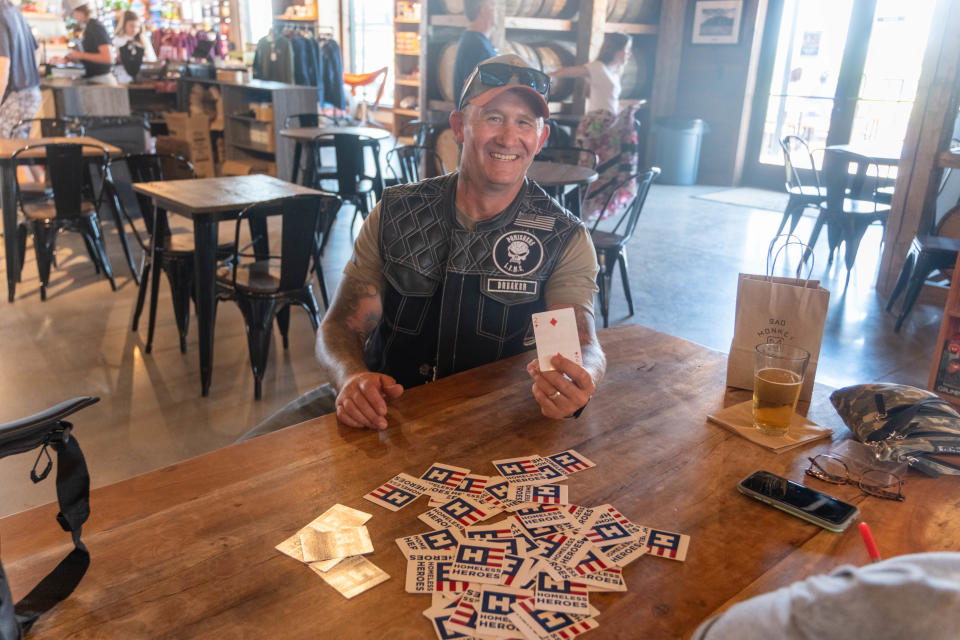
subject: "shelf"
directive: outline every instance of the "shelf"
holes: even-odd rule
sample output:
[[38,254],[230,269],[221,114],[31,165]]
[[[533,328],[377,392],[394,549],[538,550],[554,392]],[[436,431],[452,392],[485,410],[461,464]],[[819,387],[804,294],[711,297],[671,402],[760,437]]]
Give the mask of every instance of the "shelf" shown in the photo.
[[252,116],[248,116],[240,114],[229,114],[228,117],[237,120],[248,122],[260,122],[267,123],[267,121],[258,120]]
[[570,20],[509,16],[505,18],[505,28],[510,29],[522,29],[548,31],[557,31],[568,32],[572,31],[572,23]]
[[397,24],[416,25],[420,25],[420,20],[401,18],[395,18],[395,23]]
[[611,33],[617,32],[635,35],[656,35],[658,32],[658,25],[654,24],[615,23],[606,23],[604,27],[604,33]]
[[252,143],[245,143],[231,142],[227,145],[237,148],[269,155],[275,155],[275,152],[270,150],[265,146]]
[[314,23],[318,22],[318,16],[308,17],[285,17],[281,15],[275,16],[275,20],[279,21],[288,22],[310,22]]
[[403,55],[408,56],[419,57],[420,53],[421,52],[407,52],[397,51],[396,50],[395,55]]
[[395,84],[404,86],[413,87],[419,87],[420,83],[419,78],[396,78]]
[[406,116],[419,117],[419,110],[398,108],[394,108],[393,113],[397,115],[402,115]]

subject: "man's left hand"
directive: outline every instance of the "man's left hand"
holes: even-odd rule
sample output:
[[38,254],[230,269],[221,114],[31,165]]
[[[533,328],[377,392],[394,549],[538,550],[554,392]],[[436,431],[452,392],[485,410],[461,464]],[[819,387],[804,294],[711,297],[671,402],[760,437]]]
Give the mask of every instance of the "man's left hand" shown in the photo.
[[532,392],[541,409],[542,414],[546,417],[556,419],[568,417],[587,404],[595,389],[594,381],[587,370],[559,354],[550,359],[555,371],[541,371],[537,359],[532,360],[526,367],[529,375],[533,379]]

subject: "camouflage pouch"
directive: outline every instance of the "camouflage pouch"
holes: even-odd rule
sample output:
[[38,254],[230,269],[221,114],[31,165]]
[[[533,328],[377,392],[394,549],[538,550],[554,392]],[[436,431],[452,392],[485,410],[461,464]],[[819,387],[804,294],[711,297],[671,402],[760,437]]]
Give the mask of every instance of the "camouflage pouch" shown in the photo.
[[910,386],[884,383],[873,383],[852,386],[836,390],[829,398],[845,423],[857,440],[871,446],[879,459],[903,462],[928,475],[951,474],[960,475],[960,465],[936,456],[960,454],[960,414],[950,403],[933,393]]

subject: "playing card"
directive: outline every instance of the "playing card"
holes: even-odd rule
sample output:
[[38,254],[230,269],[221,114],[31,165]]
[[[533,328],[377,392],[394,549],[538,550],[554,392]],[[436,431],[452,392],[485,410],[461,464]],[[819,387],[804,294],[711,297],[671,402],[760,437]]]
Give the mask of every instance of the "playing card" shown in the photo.
[[640,527],[639,537],[635,540],[602,547],[602,551],[608,557],[618,566],[622,568],[626,566],[644,554],[648,552],[647,542],[650,532],[649,527]]
[[461,596],[454,610],[451,614],[447,624],[447,628],[455,632],[467,635],[478,635],[476,626],[478,617],[477,606],[479,604],[481,593],[478,585],[471,585]]
[[455,528],[448,528],[396,539],[395,541],[401,551],[408,560],[417,559],[430,559],[426,556],[449,558],[453,556],[461,541],[459,530]]
[[627,591],[622,579],[622,574],[619,568],[598,571],[590,573],[580,574],[573,568],[553,563],[548,561],[539,563],[547,574],[557,581],[572,581],[586,585],[588,589],[614,591]]
[[537,577],[535,601],[536,609],[541,610],[583,614],[589,614],[589,598],[586,583],[567,581],[556,581],[547,573],[540,573]]
[[485,584],[481,586],[479,602],[475,605],[477,613],[476,626],[477,633],[486,637],[503,638],[515,638],[523,635],[509,619],[514,603],[521,600],[531,600],[534,596],[534,591],[511,587]]
[[679,561],[684,561],[686,557],[689,545],[690,539],[688,535],[664,531],[660,530],[650,529],[647,541],[647,551],[654,555]]
[[600,571],[614,569],[618,568],[617,564],[600,549],[588,542],[583,538],[579,538],[587,543],[579,546],[572,550],[572,554],[563,558],[559,564],[563,564],[567,566],[573,567],[575,572],[581,576]]
[[321,578],[345,597],[349,599],[389,579],[389,575],[364,557],[360,556],[355,556],[346,559],[328,572],[316,572]]
[[[309,528],[318,531],[332,531],[340,528],[361,526],[373,516],[369,514],[340,504],[336,504],[297,532],[276,546],[277,550],[299,561],[304,562],[300,539],[300,533]],[[336,565],[339,560],[331,560],[328,564],[320,565],[321,570],[326,571]]]
[[503,565],[500,577],[499,584],[507,586],[518,586],[527,581],[536,561],[532,558],[508,553],[504,556]]
[[475,583],[499,584],[506,552],[503,546],[491,542],[477,541],[465,541],[458,548],[454,562],[448,574],[450,578]]
[[577,564],[575,560],[578,556],[582,556],[587,547],[592,545],[584,538],[577,536],[566,536],[562,534],[553,534],[536,540],[540,549],[534,556],[540,557],[555,563],[573,567]]
[[452,567],[453,561],[417,560],[409,560],[407,564],[405,584],[406,593],[431,593],[435,591],[450,592],[463,592],[470,586],[468,582],[455,580],[449,577],[449,572]]
[[508,491],[508,496],[510,500],[523,503],[546,504],[554,505],[567,503],[568,499],[568,487],[565,485],[545,484],[541,485],[529,485],[525,484],[515,485],[511,484]]
[[533,529],[541,527],[554,526],[558,527],[558,531],[572,529],[576,526],[574,521],[562,506],[551,506],[553,505],[520,509],[516,512],[516,516],[523,526],[529,529]]
[[525,638],[539,640],[569,640],[576,636],[599,626],[598,622],[590,616],[551,611],[547,611],[536,609],[534,604],[528,600],[518,600],[512,607],[512,612],[509,618]]
[[635,540],[639,535],[640,528],[632,523],[612,506],[608,504],[595,508],[594,512],[581,528],[582,535],[590,541],[600,547]]
[[373,546],[366,526],[344,528],[333,531],[317,531],[308,527],[299,533],[304,562],[322,561],[364,554],[373,552]]
[[488,504],[481,504],[477,501],[461,493],[462,496],[418,516],[419,519],[435,529],[442,529],[452,527],[464,528],[489,518],[500,511],[495,506]]
[[397,511],[415,500],[427,491],[427,483],[401,472],[393,478],[367,494],[364,498],[391,511]]
[[462,481],[469,473],[469,469],[458,467],[440,462],[434,462],[419,478],[430,483],[444,486],[454,490],[459,486]]
[[467,474],[461,481],[455,491],[462,493],[467,493],[475,497],[481,496],[486,485],[490,483],[490,477],[478,474]]
[[555,367],[551,363],[551,358],[556,355],[562,355],[582,367],[583,363],[575,315],[573,308],[568,307],[560,309],[531,314],[538,355],[540,371],[553,371]]
[[571,448],[570,450],[547,456],[546,457],[564,470],[567,474],[571,474],[591,468],[597,465]]
[[[548,459],[535,455],[494,461],[492,462],[502,476],[514,484],[545,484],[568,479],[561,466]],[[491,482],[497,482],[493,478]],[[491,485],[487,487],[488,491]]]

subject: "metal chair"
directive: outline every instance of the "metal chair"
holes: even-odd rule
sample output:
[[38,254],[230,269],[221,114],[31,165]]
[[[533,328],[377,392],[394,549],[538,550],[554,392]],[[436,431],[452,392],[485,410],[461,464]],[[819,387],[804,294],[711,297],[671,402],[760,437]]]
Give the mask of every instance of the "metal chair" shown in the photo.
[[[92,164],[101,181],[93,193],[103,194],[102,181],[107,174],[109,156],[106,149],[97,145],[69,143],[53,143],[24,146],[10,156],[14,165],[22,161],[29,151],[40,148],[45,150],[44,164],[53,192],[53,203],[31,203],[29,208],[21,197],[18,178],[17,202],[23,217],[17,231],[21,259],[18,269],[22,271],[28,229],[32,230],[41,285],[40,292],[41,300],[45,300],[58,232],[62,229],[78,232],[82,235],[88,253],[98,274],[102,271],[115,292],[116,285],[105,246],[99,216],[100,198],[84,203],[84,174]],[[91,158],[84,158],[84,150],[95,150],[97,155]]]
[[[597,278],[599,300],[604,328],[608,327],[609,304],[614,270],[618,264],[631,317],[635,312],[629,282],[627,263],[626,245],[634,233],[638,220],[652,183],[660,174],[659,167],[653,167],[646,171],[632,175],[617,185],[608,197],[602,213],[607,213],[607,208],[619,190],[632,187],[631,182],[636,182],[635,196],[621,211],[599,216],[591,229],[591,237],[599,260],[600,268]],[[605,219],[604,226],[613,225],[608,229],[599,229],[601,224]]]
[[[317,186],[322,179],[336,179],[336,167],[323,167],[321,155],[323,148],[334,148],[332,137],[319,137],[307,145],[297,142],[295,146],[295,155],[292,182],[310,187]],[[335,120],[317,113],[308,112],[293,115],[286,117],[283,124],[283,129],[306,127],[316,127],[336,124]]]
[[[829,250],[828,265],[832,263],[834,251],[838,249],[841,243],[845,245],[844,256],[847,269],[846,282],[849,282],[850,274],[863,236],[870,225],[879,221],[884,227],[891,207],[882,203],[875,197],[880,179],[878,166],[870,157],[844,150],[829,149],[825,152],[823,176],[825,191],[825,199],[820,205],[820,210],[808,243],[808,248],[803,257],[804,261],[809,257],[823,226],[827,225]],[[855,165],[855,172],[850,172],[850,165]]]
[[390,150],[386,155],[386,171],[393,175],[395,185],[417,182],[421,179],[421,175],[427,177],[445,174],[447,172],[442,160],[436,152],[428,148],[414,145],[402,145]]
[[[779,226],[775,236],[779,236],[790,219],[789,233],[793,234],[806,207],[819,207],[826,195],[825,191],[821,185],[820,176],[815,164],[813,154],[805,140],[795,135],[786,135],[779,142],[783,154],[786,176],[785,189],[789,195],[789,199]],[[805,183],[800,174],[796,160],[804,160],[812,173],[814,184]]]
[[[319,308],[308,276],[311,259],[319,275],[318,230],[321,222],[341,206],[340,198],[328,195],[299,195],[256,204],[246,208],[238,217],[234,239],[235,250],[229,260],[232,266],[218,273],[218,299],[236,302],[245,320],[251,366],[255,381],[255,399],[261,399],[262,380],[267,362],[274,317],[281,332],[284,349],[288,348],[289,311],[291,305],[298,305],[307,310],[315,332],[319,325]],[[265,227],[266,217],[281,215],[281,240],[279,253],[274,255],[241,252],[238,245],[242,221],[262,220]]]
[[[363,135],[342,133],[338,133],[333,136],[334,140],[337,166],[336,187],[327,190],[335,193],[345,202],[350,202],[355,208],[352,225],[358,215],[364,220],[376,202],[381,198],[384,186],[380,160],[380,146],[377,140]],[[335,218],[335,214],[330,216],[324,225],[321,252],[325,249]],[[367,171],[368,164],[366,154],[368,149],[372,155],[371,163],[373,168],[373,174]]]

